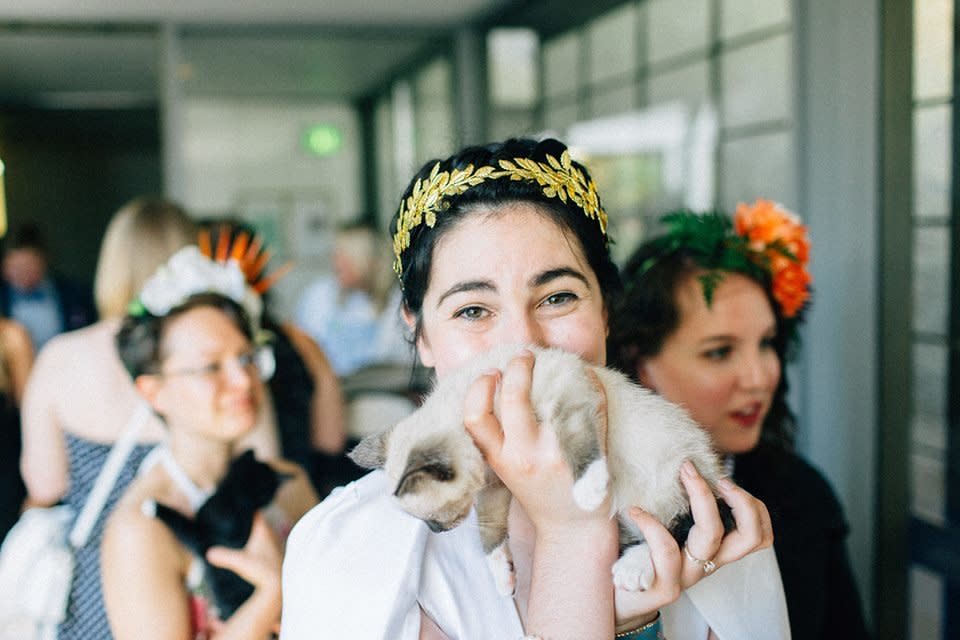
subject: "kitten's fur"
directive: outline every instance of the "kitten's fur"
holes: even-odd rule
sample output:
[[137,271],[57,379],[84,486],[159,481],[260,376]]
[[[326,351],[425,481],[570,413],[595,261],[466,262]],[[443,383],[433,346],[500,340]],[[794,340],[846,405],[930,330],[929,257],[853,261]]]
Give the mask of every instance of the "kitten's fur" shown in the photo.
[[[670,528],[689,515],[689,502],[679,478],[680,466],[688,458],[712,487],[719,479],[722,471],[707,434],[696,425],[683,410],[635,384],[619,372],[587,364],[576,356],[557,349],[528,348],[536,355],[530,401],[542,427],[553,429],[574,475],[573,498],[584,510],[594,510],[611,492],[611,512],[619,518],[623,553],[612,569],[617,587],[632,590],[648,588],[653,578],[653,568],[641,532],[626,514],[631,506],[640,506]],[[434,532],[457,527],[476,503],[482,543],[500,592],[508,595],[516,587],[507,540],[507,516],[511,494],[483,462],[482,456],[463,427],[463,401],[467,388],[479,375],[493,368],[502,370],[521,347],[507,346],[494,349],[439,382],[418,410],[392,428],[364,439],[349,455],[365,468],[383,467],[402,508],[427,523]],[[587,370],[595,371],[606,396],[608,430],[606,459],[602,455],[595,428],[602,398]],[[499,390],[494,411],[499,417]]]

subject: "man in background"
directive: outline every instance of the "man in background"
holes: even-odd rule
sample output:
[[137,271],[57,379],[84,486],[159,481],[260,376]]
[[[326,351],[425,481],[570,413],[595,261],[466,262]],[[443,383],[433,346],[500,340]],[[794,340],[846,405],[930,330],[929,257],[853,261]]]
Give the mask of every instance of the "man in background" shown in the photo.
[[97,319],[91,289],[50,272],[47,251],[42,233],[35,224],[23,224],[9,236],[2,262],[3,281],[0,285],[0,313],[22,324],[28,330],[36,352],[54,335],[91,324]]

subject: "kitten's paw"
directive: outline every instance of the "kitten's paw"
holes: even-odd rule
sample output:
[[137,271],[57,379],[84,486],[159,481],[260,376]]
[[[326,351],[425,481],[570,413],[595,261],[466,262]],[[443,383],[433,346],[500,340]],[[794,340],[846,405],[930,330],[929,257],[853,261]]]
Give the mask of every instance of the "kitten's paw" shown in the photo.
[[646,590],[653,584],[655,573],[648,545],[644,542],[630,547],[623,554],[614,564],[612,570],[615,588],[629,591]]
[[589,465],[582,476],[573,485],[573,497],[576,504],[585,511],[592,511],[601,505],[607,495],[607,488],[609,480],[609,474],[605,458],[600,458]]
[[488,566],[492,574],[498,593],[504,596],[513,596],[516,588],[516,579],[513,561],[507,545],[506,540],[487,555],[487,560]]

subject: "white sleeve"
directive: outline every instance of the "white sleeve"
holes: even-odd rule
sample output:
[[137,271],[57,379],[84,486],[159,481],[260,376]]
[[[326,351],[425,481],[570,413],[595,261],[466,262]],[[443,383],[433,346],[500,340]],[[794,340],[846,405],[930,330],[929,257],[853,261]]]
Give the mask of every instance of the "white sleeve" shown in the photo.
[[375,472],[337,491],[301,519],[290,534],[283,566],[283,605],[281,627],[281,640],[313,640],[317,638],[349,638],[353,640],[418,640],[420,624],[420,610],[417,593],[427,532],[424,524],[399,510],[386,492],[383,472]]
[[750,554],[736,562],[721,568],[685,591],[677,601],[662,610],[664,635],[671,640],[706,640],[707,629],[712,629],[720,640],[751,640],[757,638],[768,640],[790,640],[791,636],[784,592],[774,549],[770,547]]

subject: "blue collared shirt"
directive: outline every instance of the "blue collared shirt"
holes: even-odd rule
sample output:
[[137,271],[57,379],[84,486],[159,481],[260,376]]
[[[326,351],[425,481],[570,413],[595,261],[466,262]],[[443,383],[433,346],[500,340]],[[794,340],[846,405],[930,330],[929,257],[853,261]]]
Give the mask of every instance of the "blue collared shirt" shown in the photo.
[[30,291],[20,290],[11,286],[10,291],[10,317],[24,326],[30,335],[35,350],[38,351],[49,339],[62,332],[64,328],[59,306],[59,300],[55,289],[50,279],[45,279],[37,288]]

